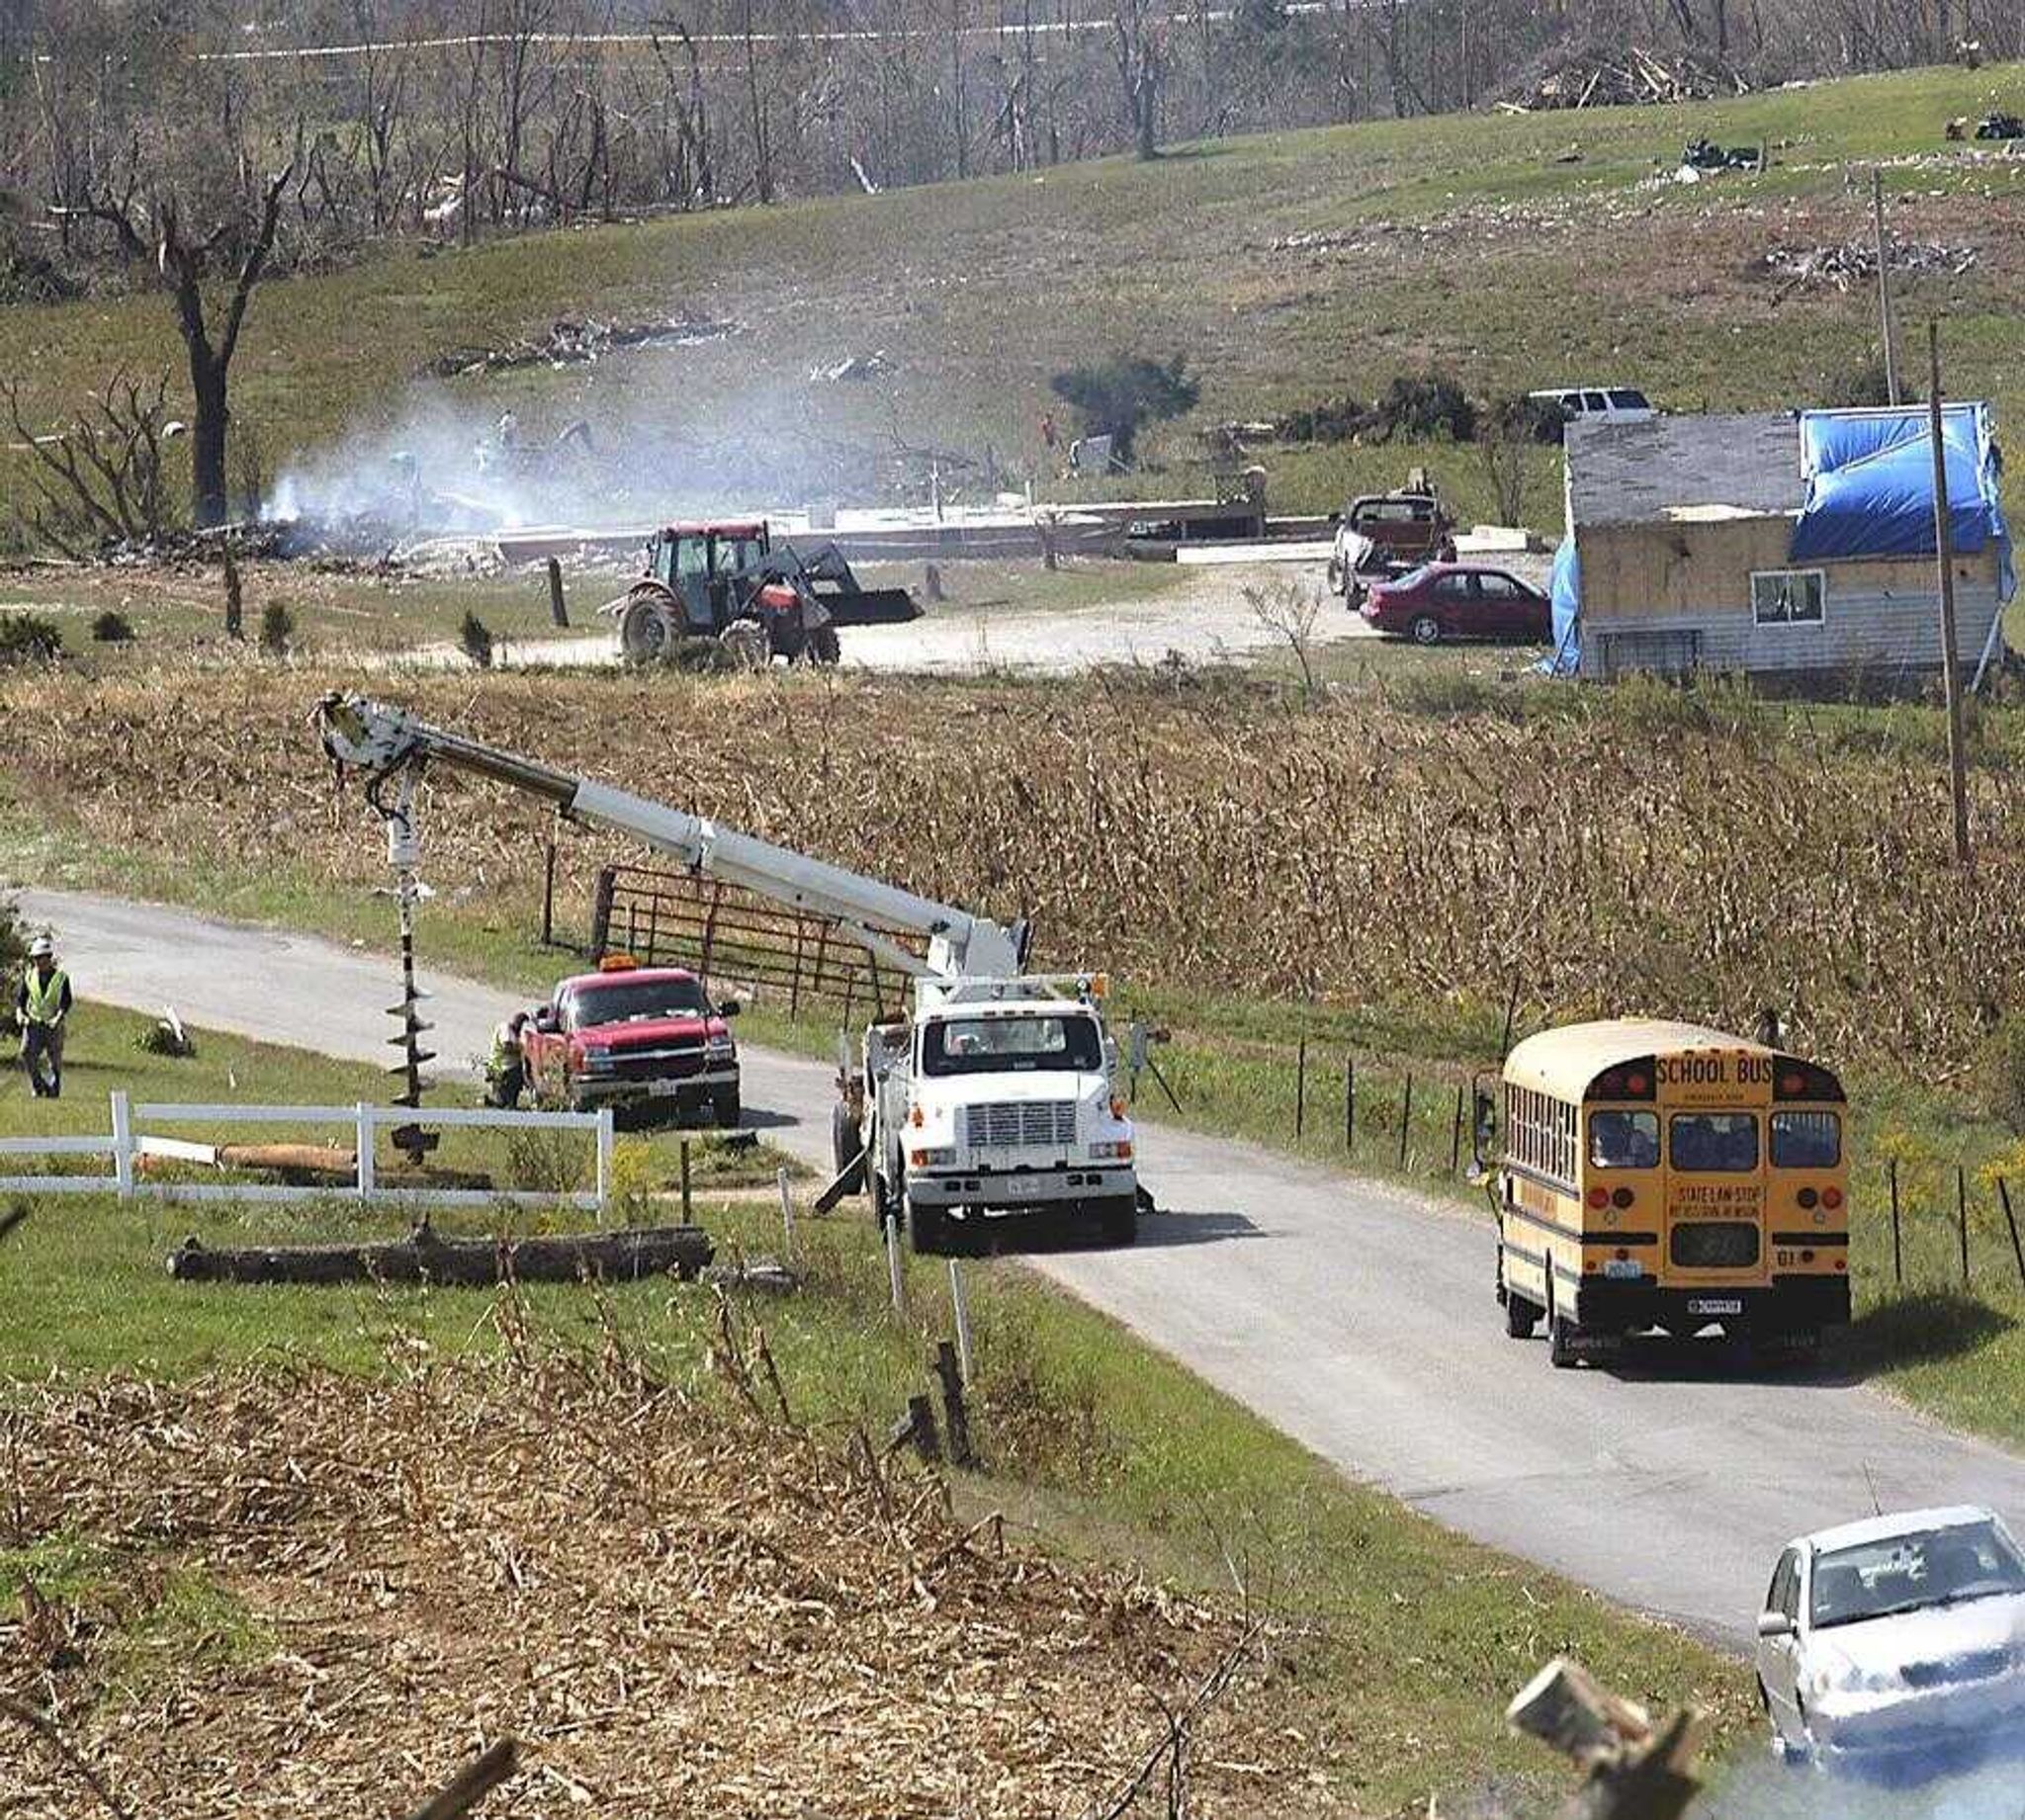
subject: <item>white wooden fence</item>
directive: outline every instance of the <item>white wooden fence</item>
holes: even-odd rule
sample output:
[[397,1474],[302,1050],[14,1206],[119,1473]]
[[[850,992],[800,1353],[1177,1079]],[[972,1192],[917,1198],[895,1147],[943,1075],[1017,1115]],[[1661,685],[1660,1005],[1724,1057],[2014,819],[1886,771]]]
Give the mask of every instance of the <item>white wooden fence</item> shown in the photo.
[[[105,1158],[112,1173],[46,1173],[0,1175],[0,1192],[44,1194],[113,1193],[123,1200],[144,1197],[171,1201],[303,1202],[342,1195],[375,1205],[411,1205],[438,1208],[496,1205],[568,1206],[604,1215],[609,1206],[614,1137],[612,1112],[547,1112],[482,1108],[414,1110],[360,1102],[355,1105],[242,1105],[131,1102],[124,1090],[111,1093],[111,1132],[107,1135],[0,1138],[0,1158]],[[572,1130],[595,1134],[595,1185],[593,1191],[560,1194],[529,1191],[384,1186],[376,1179],[375,1145],[380,1130],[409,1124],[431,1129]],[[136,1124],[337,1125],[352,1131],[356,1161],[355,1180],[347,1187],[147,1180],[137,1166],[142,1157],[209,1163],[212,1147],[136,1129]]]

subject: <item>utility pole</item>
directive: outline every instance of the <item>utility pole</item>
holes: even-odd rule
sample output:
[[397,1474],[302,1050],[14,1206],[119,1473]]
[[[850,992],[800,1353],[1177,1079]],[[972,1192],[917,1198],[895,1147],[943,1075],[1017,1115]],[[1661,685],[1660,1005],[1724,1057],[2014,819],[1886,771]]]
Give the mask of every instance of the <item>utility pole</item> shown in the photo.
[[1896,407],[1901,401],[1890,289],[1889,270],[1883,209],[1881,172],[1874,168],[1872,175],[1872,193],[1882,340],[1890,405]]
[[1935,513],[1944,691],[1947,714],[1947,739],[1952,801],[1954,848],[1957,863],[1966,867],[1971,863],[1963,717],[1954,597],[1952,524],[1944,439],[1941,370],[1937,321],[1929,319],[1930,380],[1930,427],[1934,475]]

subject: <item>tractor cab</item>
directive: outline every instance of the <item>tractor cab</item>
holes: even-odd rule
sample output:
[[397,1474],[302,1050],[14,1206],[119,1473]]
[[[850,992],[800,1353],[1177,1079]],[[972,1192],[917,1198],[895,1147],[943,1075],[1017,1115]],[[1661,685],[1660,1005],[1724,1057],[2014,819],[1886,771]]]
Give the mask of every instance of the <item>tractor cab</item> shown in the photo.
[[680,602],[688,632],[712,637],[744,613],[751,590],[750,578],[772,554],[768,526],[761,520],[755,523],[671,525],[659,534],[650,549],[650,574]]

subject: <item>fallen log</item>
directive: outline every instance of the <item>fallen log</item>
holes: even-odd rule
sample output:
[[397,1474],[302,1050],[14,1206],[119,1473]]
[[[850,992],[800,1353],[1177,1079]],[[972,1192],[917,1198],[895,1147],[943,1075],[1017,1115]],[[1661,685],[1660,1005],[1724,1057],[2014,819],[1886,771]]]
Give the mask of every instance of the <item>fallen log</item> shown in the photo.
[[505,1280],[533,1281],[631,1280],[673,1273],[682,1281],[694,1280],[715,1254],[707,1232],[690,1225],[587,1234],[518,1238],[442,1239],[425,1223],[401,1241],[356,1244],[210,1248],[192,1236],[166,1257],[166,1266],[173,1279],[192,1282],[325,1284],[366,1281],[484,1287]]

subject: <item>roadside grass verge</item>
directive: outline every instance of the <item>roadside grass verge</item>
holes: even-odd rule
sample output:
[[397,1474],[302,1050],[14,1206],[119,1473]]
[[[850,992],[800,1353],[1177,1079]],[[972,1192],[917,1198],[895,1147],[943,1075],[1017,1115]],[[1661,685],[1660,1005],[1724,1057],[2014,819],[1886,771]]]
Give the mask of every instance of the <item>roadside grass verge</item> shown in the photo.
[[[1415,1812],[1490,1782],[1542,1794],[1557,1778],[1540,1751],[1506,1737],[1499,1717],[1508,1694],[1550,1653],[1574,1652],[1614,1686],[1661,1707],[1691,1697],[1717,1714],[1718,1751],[1743,1747],[1754,1729],[1743,1666],[1532,1568],[1476,1546],[1339,1474],[1103,1318],[1007,1258],[963,1263],[977,1358],[970,1400],[983,1469],[953,1476],[961,1516],[998,1512],[1048,1547],[1144,1564],[1150,1573],[1250,1603],[1281,1624],[1279,1696],[1332,1795],[1365,1813]],[[826,1432],[883,1434],[909,1394],[926,1389],[929,1344],[953,1332],[946,1265],[908,1258],[906,1318],[889,1310],[885,1263],[868,1220],[801,1218],[792,1258],[803,1287],[785,1296],[733,1286],[722,1306],[710,1290],[662,1281],[606,1288],[524,1285],[508,1318],[496,1291],[179,1285],[162,1271],[162,1255],[193,1225],[213,1244],[398,1230],[399,1220],[339,1206],[318,1214],[269,1208],[170,1208],[88,1199],[39,1204],[0,1246],[0,1376],[38,1380],[53,1370],[189,1378],[219,1367],[324,1363],[352,1372],[407,1371],[424,1358],[499,1349],[519,1330],[594,1350],[616,1343],[685,1395],[708,1402],[733,1396],[721,1365],[761,1331],[794,1417]],[[94,1537],[63,1534],[11,1540],[0,1552],[0,1598],[30,1577],[44,1591],[119,1605],[136,1678],[154,1652],[200,1649],[239,1656],[272,1648],[259,1616],[215,1583],[182,1585],[164,1565]],[[739,1202],[704,1206],[722,1259],[784,1255],[778,1211]]]

